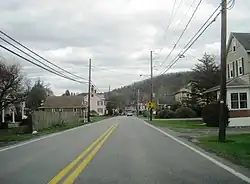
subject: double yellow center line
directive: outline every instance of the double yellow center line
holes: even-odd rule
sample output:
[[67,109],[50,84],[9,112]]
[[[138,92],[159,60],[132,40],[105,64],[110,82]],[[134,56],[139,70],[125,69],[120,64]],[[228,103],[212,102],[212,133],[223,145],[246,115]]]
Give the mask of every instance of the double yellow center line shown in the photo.
[[73,183],[85,168],[87,165],[94,157],[104,143],[116,128],[117,126],[117,124],[115,124],[111,127],[102,135],[96,140],[82,153],[72,162],[68,165],[55,176],[49,183],[50,184],[56,184],[60,182],[61,183],[65,184],[69,184]]

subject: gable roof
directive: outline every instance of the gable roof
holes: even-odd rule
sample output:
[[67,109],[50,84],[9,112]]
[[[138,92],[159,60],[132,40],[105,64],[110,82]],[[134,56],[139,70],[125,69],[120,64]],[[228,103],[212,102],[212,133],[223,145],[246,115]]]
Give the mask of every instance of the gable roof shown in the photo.
[[71,108],[80,107],[84,107],[84,97],[82,96],[48,96],[44,103],[43,107],[41,108]]
[[250,51],[250,33],[241,33],[231,32],[229,38],[227,46],[227,53],[229,52],[229,48],[232,41],[233,37],[235,37],[245,49],[246,51]]
[[239,41],[246,50],[250,50],[250,33],[232,33],[235,38]]

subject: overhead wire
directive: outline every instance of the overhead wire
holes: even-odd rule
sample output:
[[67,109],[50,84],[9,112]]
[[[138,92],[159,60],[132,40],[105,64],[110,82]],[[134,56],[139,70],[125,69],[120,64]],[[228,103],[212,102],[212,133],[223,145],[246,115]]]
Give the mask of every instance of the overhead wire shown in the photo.
[[50,61],[40,55],[36,53],[32,50],[30,49],[26,46],[21,43],[12,37],[10,36],[6,33],[0,30],[1,35],[2,34],[11,40],[27,50],[36,56],[50,64],[59,69],[71,75],[80,79],[87,80],[87,79],[77,75],[62,68]]
[[199,1],[192,14],[187,23],[185,27],[181,33],[173,47],[167,56],[163,61],[161,64],[161,66],[166,62],[175,49],[178,43],[179,43],[187,29],[193,19],[195,15],[203,0],[199,0]]
[[[182,23],[185,19],[189,13],[193,6],[197,0],[193,0],[193,1],[189,7],[187,11],[181,20],[176,26],[176,27],[173,32],[175,33],[176,32],[176,28],[181,24],[182,24]],[[159,52],[158,54],[157,52],[158,56],[158,58],[163,49],[163,47],[162,47]],[[162,65],[161,62],[159,67],[163,66]]]
[[42,62],[36,58],[32,56],[26,52],[16,46],[0,36],[0,40],[1,40],[10,45],[19,51],[28,56],[34,60],[38,62],[51,70],[58,74],[60,74],[60,76],[68,77],[68,76],[58,71],[57,71],[53,68],[46,64]]
[[[181,0],[176,10],[175,9],[175,5],[176,7],[177,0],[175,0],[173,5],[172,10],[170,14],[170,16],[168,24],[164,32],[164,35],[163,36],[165,41],[167,33],[171,25],[173,20],[174,20],[174,18],[180,7],[183,2],[183,0]],[[163,49],[163,47],[161,47],[159,51],[160,52],[156,54],[158,55],[153,58],[154,60],[155,58],[156,60],[157,56],[158,58]]]
[[73,81],[84,84],[88,83],[86,82],[85,82],[77,80],[74,79],[56,72],[53,70],[47,68],[32,61],[19,54],[12,50],[0,44],[0,47],[13,54],[14,55],[15,55],[19,57],[24,60],[28,61],[30,63],[43,69],[47,71],[63,78]]
[[[189,41],[182,50],[172,61],[166,68],[164,72],[159,75],[161,75],[165,74],[181,57],[181,56],[185,56],[184,55],[198,39],[206,30],[211,24],[215,22],[217,18],[221,13],[221,11],[220,10],[214,18],[213,17],[219,9],[221,6],[221,2],[219,5],[210,16],[201,27],[196,33]],[[229,7],[226,8],[231,10],[235,5],[235,0],[230,0],[228,3]],[[212,18],[214,19],[206,26],[205,26],[211,19]]]
[[[221,4],[220,4],[212,14],[202,26],[189,41],[179,53],[165,69],[160,75],[162,75],[166,73],[181,57],[182,56],[188,51],[191,47],[198,39],[207,29],[211,24],[215,22],[217,17],[221,14],[221,11],[217,13],[218,14],[214,17],[213,17],[219,8],[220,8]],[[212,18],[213,18],[211,22],[208,24],[207,24],[211,19]]]

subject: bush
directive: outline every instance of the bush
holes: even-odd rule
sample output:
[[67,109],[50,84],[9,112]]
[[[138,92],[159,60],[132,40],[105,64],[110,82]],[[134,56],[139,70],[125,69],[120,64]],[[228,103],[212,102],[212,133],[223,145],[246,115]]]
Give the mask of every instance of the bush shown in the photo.
[[179,118],[192,118],[196,117],[196,112],[191,109],[192,108],[186,107],[181,107],[177,109],[175,113],[176,117]]
[[93,116],[98,116],[99,115],[95,110],[91,110],[90,112],[90,116],[95,117]]
[[202,107],[198,105],[193,105],[189,107],[194,111],[195,111],[197,117],[201,117],[202,111]]
[[172,104],[170,108],[170,110],[174,111],[174,113],[177,109],[181,107],[181,104],[176,102],[177,103]]
[[143,113],[143,117],[148,117],[149,113],[147,110],[144,110]]
[[165,109],[158,111],[156,115],[156,118],[163,119],[174,118],[175,116],[175,115],[174,111],[168,109]]
[[[202,117],[205,124],[206,122],[206,126],[211,127],[219,127],[219,123],[220,109],[220,104],[218,103],[212,103],[214,104],[209,104],[203,108],[202,113]],[[227,106],[225,106],[226,110],[226,115],[229,119],[229,110]],[[227,127],[229,123],[229,120],[226,125]]]

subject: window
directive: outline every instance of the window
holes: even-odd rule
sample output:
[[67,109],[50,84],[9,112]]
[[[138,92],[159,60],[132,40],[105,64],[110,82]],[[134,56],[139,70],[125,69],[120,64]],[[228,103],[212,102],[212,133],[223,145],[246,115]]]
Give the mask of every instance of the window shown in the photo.
[[103,105],[103,101],[97,101],[97,105],[99,106]]
[[92,95],[91,93],[91,97],[94,97],[93,93]]
[[247,93],[231,93],[231,108],[234,109],[242,109],[247,108]]
[[240,96],[240,108],[247,108],[247,93],[241,93],[239,94]]
[[232,43],[232,49],[234,53],[236,50],[236,40],[234,39]]
[[237,59],[235,64],[237,65],[235,66],[236,70],[235,69],[236,72],[236,76],[239,76],[239,68],[238,61]]
[[243,75],[244,73],[244,58],[240,58],[238,61],[238,71],[239,75]]
[[103,113],[103,108],[99,108],[97,109],[98,113]]
[[230,78],[233,78],[234,76],[234,62],[231,62],[229,65],[230,74]]
[[230,79],[230,65],[228,63],[227,67],[227,71],[228,79]]
[[73,112],[77,113],[75,112],[77,112],[77,108],[73,108]]
[[238,109],[239,108],[239,104],[238,93],[231,93],[231,108],[234,109]]

